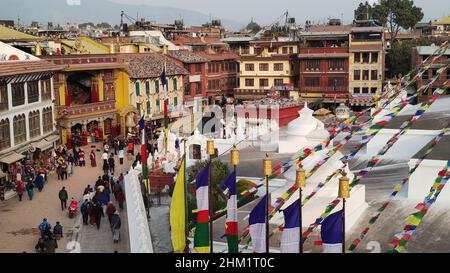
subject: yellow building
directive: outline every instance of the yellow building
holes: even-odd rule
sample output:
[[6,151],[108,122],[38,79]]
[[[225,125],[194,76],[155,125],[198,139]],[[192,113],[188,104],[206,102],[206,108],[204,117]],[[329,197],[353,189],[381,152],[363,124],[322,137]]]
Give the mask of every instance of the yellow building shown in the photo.
[[[366,105],[370,104],[375,93],[381,91],[383,87],[384,77],[385,58],[384,43],[384,33],[382,27],[354,27],[351,31],[349,41],[349,90],[353,98],[352,104],[357,105]],[[362,103],[356,102],[361,101]]]
[[235,91],[235,98],[240,99],[256,99],[265,97],[270,90],[286,90],[291,91],[292,87],[296,85],[298,74],[298,45],[294,42],[283,42],[258,41],[250,43],[249,54],[241,55],[238,60],[240,65],[239,86]]
[[450,36],[450,16],[444,16],[438,21],[433,22],[432,25],[434,28],[432,32],[433,35],[436,36]]
[[183,84],[183,76],[190,74],[185,68],[178,65],[170,58],[163,55],[154,53],[155,54],[123,54],[124,59],[129,62],[129,66],[126,70],[129,78],[128,87],[130,104],[137,109],[137,113],[139,117],[145,115],[152,120],[154,124],[160,127],[163,125],[165,92],[160,77],[166,65],[166,76],[168,81],[167,92],[169,103],[168,111],[173,114],[182,110],[184,89]]
[[60,41],[61,45],[61,51],[65,54],[107,54],[111,52],[109,47],[98,42],[90,38],[86,37],[79,37],[73,40],[67,39],[63,39]]

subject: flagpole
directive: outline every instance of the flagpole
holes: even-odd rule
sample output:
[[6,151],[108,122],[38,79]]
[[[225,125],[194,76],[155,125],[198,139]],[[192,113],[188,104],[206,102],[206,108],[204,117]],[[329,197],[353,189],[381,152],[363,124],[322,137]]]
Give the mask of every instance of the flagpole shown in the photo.
[[184,186],[185,196],[184,194],[185,200],[185,216],[186,242],[185,253],[189,253],[190,252],[189,241],[188,239],[189,235],[189,221],[188,217],[189,213],[188,204],[188,185],[186,177],[186,146],[187,138],[183,138],[184,146],[184,153],[182,161],[182,165],[181,168],[184,168],[184,175],[183,173],[184,179]]
[[296,173],[296,183],[299,190],[299,196],[298,200],[299,208],[299,230],[300,234],[299,241],[299,253],[303,253],[303,249],[302,220],[302,193],[303,189],[306,185],[306,174],[301,161],[300,160],[298,166],[299,168]]
[[271,160],[268,154],[266,154],[266,158],[263,161],[264,172],[265,176],[266,184],[266,197],[265,195],[266,201],[266,220],[266,253],[269,253],[269,204],[270,200],[269,195],[269,176],[271,175],[272,171]]
[[342,225],[342,253],[345,253],[345,210],[346,198],[350,198],[349,179],[346,175],[345,170],[343,173],[342,171],[342,176],[339,180],[339,190],[338,197],[343,199],[343,204]]
[[342,230],[343,228],[342,235],[343,239],[342,240],[342,253],[345,253],[345,236],[346,238],[345,229],[345,210],[346,198],[343,198],[343,213],[342,218],[343,216],[342,225]]
[[213,250],[213,220],[214,214],[213,197],[213,193],[212,172],[212,158],[215,154],[214,141],[210,139],[210,140],[207,141],[207,151],[209,155],[209,178],[208,195],[209,205],[209,221],[210,249],[210,253],[214,253]]

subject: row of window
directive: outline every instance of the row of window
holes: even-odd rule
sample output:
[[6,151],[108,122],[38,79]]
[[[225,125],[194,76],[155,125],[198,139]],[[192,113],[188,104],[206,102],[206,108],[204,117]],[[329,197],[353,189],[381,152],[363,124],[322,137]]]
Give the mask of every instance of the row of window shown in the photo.
[[[354,80],[357,81],[363,80],[364,81],[379,81],[378,70],[354,70]],[[370,74],[370,78],[369,76]]]
[[[343,77],[336,77],[332,78],[328,78],[328,86],[331,87],[341,87],[345,86],[345,78]],[[309,77],[305,78],[305,84],[303,84],[307,87],[319,87],[321,86],[320,82],[321,78],[319,77]]]
[[[136,81],[135,84],[136,95],[139,96],[141,95],[141,85],[140,81]],[[151,91],[150,85],[150,81],[146,80],[148,81],[145,81],[145,93],[148,95],[150,95]],[[159,93],[160,91],[160,82],[159,80],[155,80],[155,93]],[[176,78],[174,78],[172,79],[173,85],[173,90],[178,90],[178,83]]]
[[379,56],[378,52],[356,52],[358,53],[354,53],[354,63],[361,63],[365,64],[372,63],[378,63],[378,56]]
[[[261,78],[260,80],[259,78],[259,86],[262,87],[269,87],[269,79],[265,78]],[[251,78],[246,78],[245,81],[245,86],[248,87],[254,87],[255,85],[255,80]],[[274,86],[283,86],[283,79],[274,79]]]
[[[284,69],[284,64],[282,63],[274,63],[273,66],[273,70],[276,71],[283,71]],[[260,63],[259,66],[259,71],[269,71],[269,63]],[[255,65],[251,63],[247,63],[249,64],[245,64],[245,71],[254,71],[255,69]]]
[[[161,108],[164,104],[164,102],[159,100],[156,100],[156,105],[157,113],[161,113],[162,109]],[[143,109],[142,107],[142,103],[138,102],[136,103],[136,107],[138,111],[138,115],[140,116],[144,113],[142,113]],[[147,114],[151,114],[152,111],[150,110],[152,109],[150,100],[149,102],[148,100],[146,103],[146,112]],[[173,100],[173,107],[177,107],[178,105],[178,97],[174,97]],[[170,98],[169,100],[169,106],[170,104]]]
[[237,72],[237,67],[238,67],[236,62],[229,62],[231,61],[224,62],[220,62],[214,61],[216,62],[209,62],[208,65],[208,73],[219,73],[225,71],[233,72]]
[[195,94],[202,94],[201,83],[202,82],[194,82],[196,83],[191,83],[187,85],[186,86],[185,91],[184,89],[184,94],[187,95],[191,95],[191,88],[195,90]]
[[[331,71],[342,71],[345,69],[346,61],[345,59],[333,59],[327,61],[328,70]],[[305,71],[319,71],[320,69],[321,60],[319,59],[313,59],[309,60],[305,60]]]
[[[21,144],[26,141],[27,134],[26,131],[26,119],[25,114],[14,116],[13,121],[13,129],[14,141],[15,145]],[[41,120],[40,111],[36,110],[29,113],[28,120],[30,139],[33,139],[41,135],[41,127],[40,129]],[[10,120],[7,118],[0,120],[0,151],[11,147],[10,124]],[[43,109],[42,117],[43,121],[43,134],[45,134],[53,131],[53,111],[51,107]]]
[[207,90],[217,90],[222,88],[226,86],[227,84],[228,88],[232,88],[237,87],[237,78],[232,77],[228,77],[230,78],[224,79],[208,80],[207,85]]
[[[50,79],[46,79],[39,81],[31,81],[26,83],[27,91],[28,103],[34,103],[39,101],[39,82],[41,85],[41,101],[51,100],[51,83]],[[15,83],[11,84],[12,106],[14,107],[21,106],[25,104],[25,83]],[[0,84],[0,111],[8,110],[8,99],[7,84]]]
[[377,88],[375,87],[367,88],[369,87],[354,87],[353,89],[353,93],[356,94],[369,94],[370,91],[370,94],[375,94],[377,90]]
[[[427,80],[432,78],[436,76],[437,74],[437,69],[431,69],[430,68],[431,72],[430,74],[430,71],[426,71],[422,76],[422,79]],[[449,79],[450,81],[450,67],[448,70],[447,68],[446,75],[446,79]],[[431,76],[429,75],[431,74]]]

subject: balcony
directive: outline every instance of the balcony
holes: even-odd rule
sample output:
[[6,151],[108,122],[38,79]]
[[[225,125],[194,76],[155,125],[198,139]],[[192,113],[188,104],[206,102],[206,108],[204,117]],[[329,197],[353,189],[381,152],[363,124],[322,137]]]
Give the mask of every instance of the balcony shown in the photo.
[[115,110],[115,101],[109,100],[111,101],[106,101],[94,103],[84,104],[80,105],[62,106],[57,107],[57,111],[62,115],[76,115],[91,114],[91,113],[107,111]]
[[349,48],[347,47],[308,47],[304,48],[300,48],[300,52],[299,50],[300,55],[305,54],[324,54],[324,53],[328,54],[343,53],[347,53],[349,52]]

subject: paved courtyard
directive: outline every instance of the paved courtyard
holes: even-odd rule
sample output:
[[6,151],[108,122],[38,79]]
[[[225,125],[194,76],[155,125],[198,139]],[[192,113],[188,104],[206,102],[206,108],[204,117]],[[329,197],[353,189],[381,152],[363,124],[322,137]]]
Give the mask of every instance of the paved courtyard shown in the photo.
[[[98,176],[102,174],[101,152],[96,151],[97,161],[97,168],[92,168],[88,159],[85,167],[76,167],[73,175],[68,180],[58,181],[55,173],[50,174],[42,192],[36,190],[32,201],[28,200],[28,196],[24,194],[23,201],[19,203],[18,196],[0,203],[0,234],[1,240],[0,253],[33,252],[39,236],[38,226],[45,217],[53,227],[58,220],[63,227],[64,237],[58,243],[57,253],[78,252],[129,252],[126,207],[126,201],[124,211],[119,210],[122,223],[120,244],[113,244],[112,236],[107,218],[103,218],[101,227],[99,231],[93,226],[80,226],[81,220],[81,213],[73,219],[69,219],[67,210],[62,211],[58,197],[59,190],[65,186],[69,196],[81,201],[84,188],[89,184],[93,186]],[[121,172],[125,174],[131,165],[131,161],[125,160],[121,167],[118,163],[118,156],[116,156],[116,176]],[[90,146],[84,147],[87,157],[91,150]],[[72,242],[72,236],[78,243]],[[98,149],[102,146],[97,144]]]

